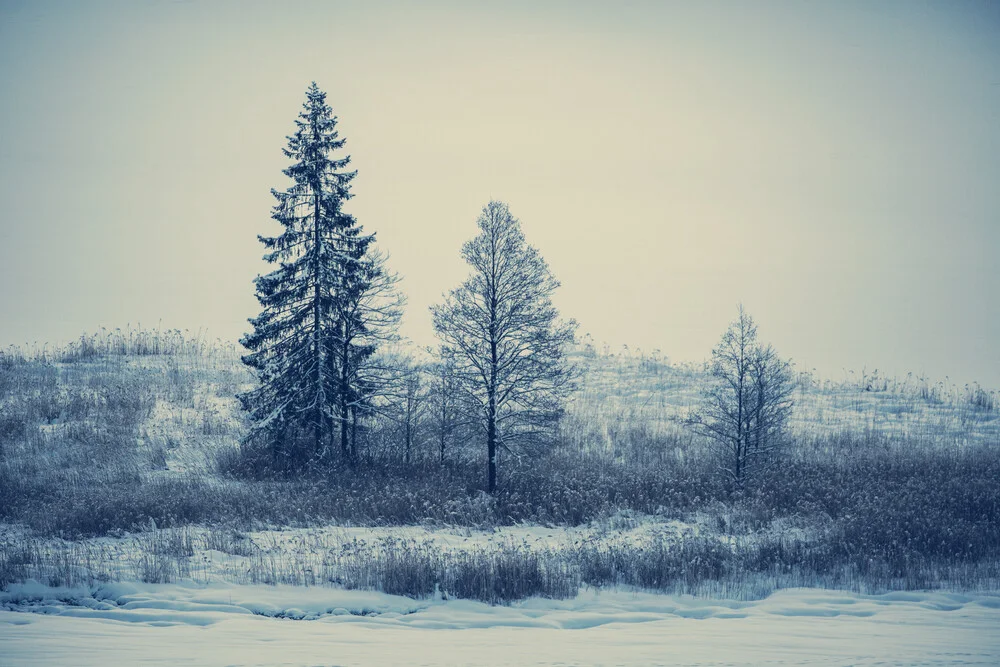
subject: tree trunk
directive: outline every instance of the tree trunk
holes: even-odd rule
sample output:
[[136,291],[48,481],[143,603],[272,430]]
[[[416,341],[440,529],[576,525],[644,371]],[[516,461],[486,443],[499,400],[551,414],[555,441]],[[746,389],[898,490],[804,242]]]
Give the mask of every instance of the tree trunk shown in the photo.
[[491,390],[489,398],[489,402],[487,418],[487,438],[488,460],[488,484],[487,489],[489,494],[494,494],[496,487],[496,401],[495,396]]
[[314,419],[314,450],[313,455],[322,457],[323,453],[323,399],[324,395],[322,377],[323,365],[321,331],[322,322],[321,305],[320,273],[322,268],[320,262],[320,201],[318,189],[314,193],[314,251],[315,255],[314,268],[315,276],[313,314],[314,356],[314,362],[316,366],[316,389]]
[[346,395],[342,389],[340,402],[341,426],[340,431],[341,447],[342,453],[345,458],[349,457],[350,453],[349,442],[349,427],[347,415],[348,408]]
[[348,367],[349,353],[348,348],[349,344],[346,339],[346,323],[343,327],[344,340],[342,345],[341,356],[340,391],[341,443],[342,455],[346,458],[351,458],[348,439]]
[[354,461],[357,457],[357,445],[356,441],[357,431],[357,407],[350,408],[351,420],[351,429],[349,449],[350,458]]
[[445,459],[446,442],[447,416],[446,410],[443,409],[441,417],[440,444],[440,462],[443,463]]
[[405,463],[409,464],[411,460],[412,430],[412,409],[410,406],[410,400],[408,397],[407,402],[407,410],[405,426]]
[[444,463],[445,459],[446,443],[447,436],[449,429],[449,412],[447,370],[442,370],[440,389],[440,408],[440,430],[439,434],[440,446],[440,462]]
[[496,455],[497,435],[496,431],[497,403],[497,389],[496,384],[498,357],[495,330],[495,304],[491,309],[491,324],[490,329],[491,357],[490,380],[488,392],[487,435],[488,463],[488,493],[492,495],[496,488]]

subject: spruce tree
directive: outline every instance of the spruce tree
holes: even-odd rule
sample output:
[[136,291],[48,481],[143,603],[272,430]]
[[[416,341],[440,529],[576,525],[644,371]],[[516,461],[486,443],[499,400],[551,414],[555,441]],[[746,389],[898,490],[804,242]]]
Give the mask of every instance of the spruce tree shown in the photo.
[[337,119],[325,101],[326,95],[312,82],[306,93],[306,100],[284,152],[294,163],[283,171],[294,183],[284,191],[271,190],[276,200],[271,216],[285,228],[277,237],[258,237],[268,251],[263,258],[278,268],[256,279],[256,295],[263,312],[250,320],[254,330],[240,341],[248,351],[242,360],[256,372],[260,385],[239,397],[253,424],[249,438],[263,438],[275,456],[286,455],[288,465],[328,457],[337,422],[346,421],[344,406],[350,403],[347,369],[341,367],[345,326],[343,316],[367,279],[365,255],[375,235],[366,235],[352,216],[343,210],[356,171],[349,171],[350,157],[339,153],[346,142],[336,131]]

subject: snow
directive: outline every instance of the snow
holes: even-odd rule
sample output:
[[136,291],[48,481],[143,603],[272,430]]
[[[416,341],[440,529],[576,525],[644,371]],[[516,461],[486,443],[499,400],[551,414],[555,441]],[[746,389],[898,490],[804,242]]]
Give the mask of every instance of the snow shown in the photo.
[[[1000,443],[1000,410],[979,410],[969,402],[971,388],[917,377],[889,378],[846,372],[843,381],[816,378],[806,372],[798,376],[790,428],[796,437],[806,441],[849,434],[875,441],[899,439],[907,448],[918,442],[937,447]],[[245,428],[244,415],[234,394],[254,387],[251,374],[240,361],[240,347],[220,345],[206,347],[202,354],[127,356],[102,359],[93,369],[94,373],[140,374],[156,396],[155,407],[141,427],[146,446],[162,445],[166,468],[156,474],[173,475],[212,473],[217,452],[235,446]],[[593,441],[610,450],[614,441],[627,441],[632,432],[665,438],[685,433],[680,424],[698,403],[707,378],[701,364],[679,364],[632,349],[621,354],[588,354],[578,350],[569,356],[586,374],[567,406],[569,424],[577,431],[581,442]],[[77,369],[89,367],[81,362],[59,366]],[[42,430],[56,430],[60,424],[46,424]]]
[[280,586],[106,584],[93,589],[52,589],[30,581],[0,594],[0,664],[75,665],[134,664],[222,665],[489,664],[501,665],[624,664],[997,664],[1000,660],[1000,595],[914,592],[870,596],[812,589],[788,589],[755,603],[624,591],[582,591],[575,599],[558,601],[534,598],[508,607],[492,607],[478,602],[436,599],[418,600],[372,592]]
[[[845,372],[844,380],[821,379],[808,372],[798,374],[794,394],[795,407],[789,422],[790,430],[800,439],[824,438],[848,433],[878,439],[905,439],[907,447],[919,442],[936,447],[1000,443],[1000,411],[977,409],[969,400],[977,386],[959,386],[946,381],[936,382],[910,374],[902,378],[879,376],[877,372]],[[708,379],[701,364],[673,363],[658,355],[627,349],[618,354],[577,351],[570,356],[586,373],[567,407],[568,417],[611,450],[613,442],[635,428],[655,437],[677,433],[681,423],[700,402],[700,393]]]
[[[337,555],[349,548],[380,553],[393,544],[425,553],[478,553],[507,548],[536,552],[571,552],[577,545],[588,544],[596,548],[678,541],[686,537],[710,532],[707,527],[714,519],[705,515],[697,524],[638,514],[619,513],[599,522],[575,527],[521,524],[490,529],[420,526],[367,527],[331,526],[238,532],[223,528],[197,527],[152,530],[118,537],[109,536],[79,540],[32,537],[25,527],[0,524],[0,546],[29,545],[46,566],[29,570],[29,576],[48,581],[51,575],[63,580],[71,572],[76,581],[141,580],[147,563],[165,563],[173,579],[181,577],[203,585],[219,582],[235,584],[276,583],[317,584],[337,575]],[[802,538],[798,529],[775,526],[787,542]],[[717,535],[723,542],[735,539],[731,536]]]
[[[292,665],[411,664],[1000,664],[1000,593],[903,592],[868,595],[818,589],[786,589],[756,601],[666,595],[620,590],[584,590],[572,600],[529,599],[503,608],[437,596],[422,600],[322,586],[266,586],[254,581],[326,581],[327,556],[352,543],[382,548],[392,539],[439,551],[488,550],[513,544],[534,550],[569,549],[581,542],[607,546],[705,534],[723,540],[754,540],[761,535],[729,536],[718,533],[718,512],[688,514],[685,522],[623,513],[580,527],[513,526],[490,530],[437,526],[371,527],[332,526],[236,532],[224,528],[192,527],[75,541],[33,536],[24,527],[0,525],[0,544],[23,544],[79,581],[138,578],[143,557],[174,542],[187,542],[190,552],[159,556],[176,565],[173,584],[110,583],[59,589],[28,581],[0,592],[0,665],[205,664]],[[793,430],[802,437],[866,431],[877,437],[905,436],[945,446],[999,441],[1000,413],[970,407],[963,388],[911,379],[885,383],[868,392],[866,382],[800,381]],[[243,425],[233,394],[247,381],[235,353],[208,357],[139,357],[126,363],[161,374],[156,405],[143,427],[142,441],[149,447],[163,446],[166,475],[210,472],[217,448],[233,445]],[[671,433],[696,400],[703,373],[697,366],[675,366],[622,356],[595,360],[569,411],[582,428],[600,432],[609,444],[617,433],[641,427],[655,434]],[[764,528],[787,541],[805,540],[813,527],[783,518]],[[184,386],[169,385],[171,363],[183,371]]]

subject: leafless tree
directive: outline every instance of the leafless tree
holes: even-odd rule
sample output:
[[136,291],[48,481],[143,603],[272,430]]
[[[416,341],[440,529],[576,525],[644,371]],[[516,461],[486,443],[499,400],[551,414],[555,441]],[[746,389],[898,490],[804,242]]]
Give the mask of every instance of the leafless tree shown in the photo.
[[425,371],[419,364],[411,362],[402,369],[401,378],[401,409],[400,420],[403,432],[404,456],[405,463],[409,464],[412,458],[416,438],[427,408],[427,389],[423,376]]
[[436,350],[431,349],[427,351],[435,356],[428,366],[429,385],[427,394],[429,427],[433,433],[433,438],[437,446],[440,463],[446,460],[446,452],[452,449],[456,438],[460,438],[473,424],[478,423],[478,415],[464,391],[457,373],[455,352],[446,346],[441,346]]
[[338,303],[336,334],[333,338],[330,359],[339,384],[337,416],[340,426],[341,454],[352,460],[357,458],[357,430],[359,420],[373,413],[380,398],[391,393],[399,371],[393,352],[380,353],[379,350],[398,341],[398,328],[406,298],[398,289],[399,277],[386,268],[386,255],[377,248],[372,248],[366,257],[358,262],[357,279],[344,287],[345,297]]
[[562,414],[565,397],[573,384],[574,370],[564,359],[565,347],[574,340],[576,322],[560,320],[550,298],[559,285],[537,250],[526,243],[519,221],[513,217],[505,203],[490,201],[478,218],[479,234],[464,245],[461,254],[472,270],[465,283],[447,294],[443,303],[432,308],[434,328],[443,344],[455,351],[455,373],[467,393],[476,401],[485,432],[488,468],[487,491],[492,494],[496,490],[498,446],[510,451],[528,451],[545,440]]
[[783,431],[793,406],[791,397],[793,386],[790,363],[779,358],[772,346],[760,344],[757,339],[757,327],[751,317],[740,304],[738,317],[730,324],[712,353],[710,372],[714,382],[704,393],[700,407],[688,418],[688,423],[717,446],[722,456],[721,470],[737,488],[741,488],[748,477],[774,461],[783,440]]

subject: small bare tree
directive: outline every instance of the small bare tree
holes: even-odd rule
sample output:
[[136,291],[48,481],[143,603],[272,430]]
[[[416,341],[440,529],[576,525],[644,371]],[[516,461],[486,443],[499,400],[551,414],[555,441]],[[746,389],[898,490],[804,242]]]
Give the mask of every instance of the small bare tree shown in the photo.
[[402,378],[401,407],[401,421],[404,449],[404,463],[409,464],[413,456],[413,451],[418,430],[427,407],[427,391],[423,377],[424,370],[418,363],[410,362],[403,370]]
[[434,329],[444,345],[455,351],[455,374],[467,392],[477,403],[485,432],[488,467],[487,491],[492,494],[496,488],[498,446],[508,450],[541,443],[557,424],[575,372],[564,360],[565,347],[574,340],[575,321],[561,322],[550,298],[559,285],[537,250],[526,243],[520,224],[503,202],[491,201],[478,217],[479,234],[463,246],[462,255],[471,268],[471,275],[463,284],[449,293],[441,305],[432,307]]
[[379,350],[397,342],[399,338],[397,333],[406,299],[398,288],[399,276],[386,268],[387,257],[380,249],[372,247],[367,257],[355,262],[355,279],[343,285],[344,296],[337,305],[337,328],[331,342],[330,364],[338,382],[337,407],[342,455],[352,461],[358,457],[357,435],[358,421],[374,414],[380,398],[391,392],[397,374],[397,370],[393,353],[380,354]]
[[749,477],[774,461],[783,440],[783,431],[793,406],[791,397],[793,386],[790,363],[779,358],[771,345],[760,345],[757,339],[757,326],[741,304],[737,319],[730,324],[712,353],[710,372],[714,382],[703,394],[701,406],[688,418],[688,424],[715,444],[721,453],[722,471],[737,488],[741,488]]
[[440,346],[438,350],[429,347],[428,352],[434,356],[428,366],[429,384],[427,393],[429,425],[438,450],[439,460],[443,463],[446,459],[446,453],[453,448],[456,438],[462,438],[473,424],[478,423],[477,411],[470,406],[470,400],[464,392],[456,370],[456,353],[446,346]]

